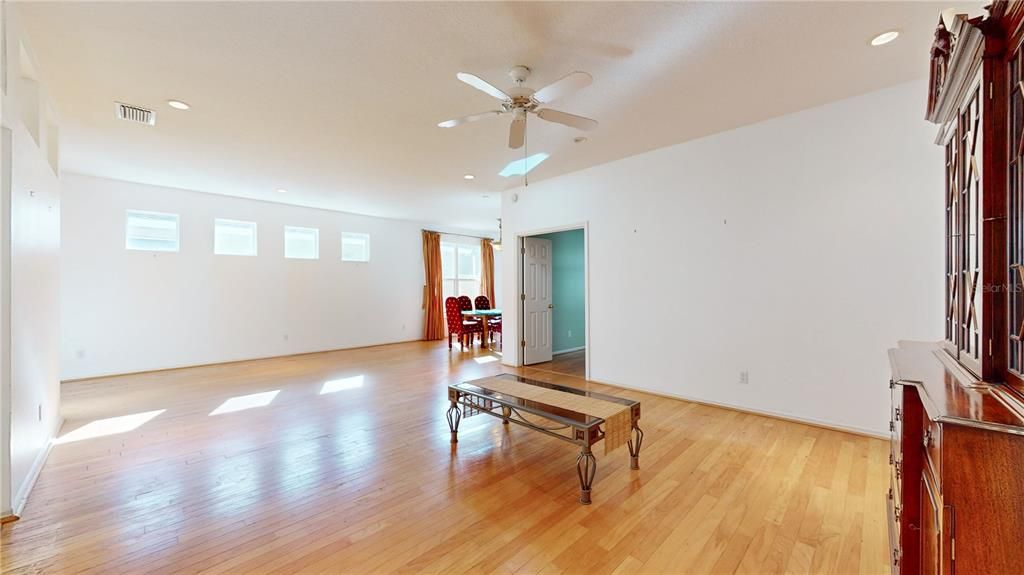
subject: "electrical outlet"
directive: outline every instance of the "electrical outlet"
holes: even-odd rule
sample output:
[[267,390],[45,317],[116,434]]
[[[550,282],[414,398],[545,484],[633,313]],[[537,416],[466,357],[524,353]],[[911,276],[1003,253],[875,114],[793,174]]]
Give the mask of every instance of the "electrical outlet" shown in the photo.
[[37,413],[38,421],[41,422],[43,418],[42,404],[39,404],[37,409]]
[[290,340],[289,339],[288,333],[283,335],[283,340],[286,341]]
[[741,371],[739,377],[739,383],[742,384],[749,384],[749,372],[747,371]]
[[80,360],[85,358],[86,354],[86,350],[84,349],[80,349],[76,350],[76,358]]

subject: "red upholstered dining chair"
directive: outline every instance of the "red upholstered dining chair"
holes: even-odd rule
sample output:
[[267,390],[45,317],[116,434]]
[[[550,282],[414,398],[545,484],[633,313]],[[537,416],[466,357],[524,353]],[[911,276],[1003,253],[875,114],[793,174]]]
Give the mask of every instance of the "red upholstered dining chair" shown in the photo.
[[466,337],[471,337],[476,333],[482,333],[482,324],[478,321],[474,321],[464,320],[461,313],[462,307],[459,299],[452,297],[448,297],[445,301],[445,305],[448,328],[448,338],[449,348],[452,349],[452,335],[458,335],[462,349],[465,349]]
[[[500,317],[488,319],[488,328],[489,334],[498,333],[500,338],[502,333],[502,323]],[[479,310],[486,310],[491,309],[491,306],[488,297],[484,295],[480,295],[475,298],[475,307]],[[491,339],[493,342],[493,335]]]
[[[463,295],[458,297],[459,306],[462,311],[474,311],[473,303],[470,297],[465,295]],[[469,332],[469,344],[472,345],[474,337],[473,333],[481,333],[481,342],[482,340],[482,323],[480,319],[474,318],[464,318],[464,322],[468,322],[478,324],[480,328],[480,331]]]
[[496,333],[499,335],[499,342],[503,344],[502,327],[502,322],[500,317],[489,319],[488,328],[488,332],[491,337],[493,343],[493,334]]

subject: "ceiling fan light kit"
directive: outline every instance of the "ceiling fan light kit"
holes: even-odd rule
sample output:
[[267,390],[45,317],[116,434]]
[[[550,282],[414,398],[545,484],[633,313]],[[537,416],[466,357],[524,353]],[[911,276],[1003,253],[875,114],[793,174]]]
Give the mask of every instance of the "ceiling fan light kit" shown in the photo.
[[536,91],[524,86],[531,72],[528,67],[519,65],[511,68],[509,74],[515,84],[511,90],[504,91],[475,75],[463,72],[456,74],[459,80],[501,101],[501,109],[489,111],[441,122],[437,125],[445,129],[497,115],[512,114],[508,143],[511,149],[518,149],[524,146],[526,134],[526,122],[528,114],[533,114],[543,120],[561,124],[581,130],[589,131],[598,127],[598,122],[592,119],[544,107],[551,102],[588,86],[592,83],[592,77],[587,72],[575,71]]

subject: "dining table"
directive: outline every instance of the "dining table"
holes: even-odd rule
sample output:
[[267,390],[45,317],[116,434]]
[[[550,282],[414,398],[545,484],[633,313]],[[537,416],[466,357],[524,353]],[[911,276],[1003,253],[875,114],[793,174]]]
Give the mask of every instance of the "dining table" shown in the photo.
[[474,310],[463,310],[461,313],[464,318],[475,319],[479,319],[482,323],[482,348],[488,348],[489,321],[496,318],[501,318],[503,312],[499,309],[476,309]]

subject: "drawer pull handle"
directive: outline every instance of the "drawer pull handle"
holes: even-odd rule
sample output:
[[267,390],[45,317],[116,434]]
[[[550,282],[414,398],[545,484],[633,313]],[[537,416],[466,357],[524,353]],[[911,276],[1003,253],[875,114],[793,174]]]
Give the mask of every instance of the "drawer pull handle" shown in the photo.
[[923,438],[923,443],[924,447],[928,448],[932,446],[932,432],[930,428],[925,431]]

